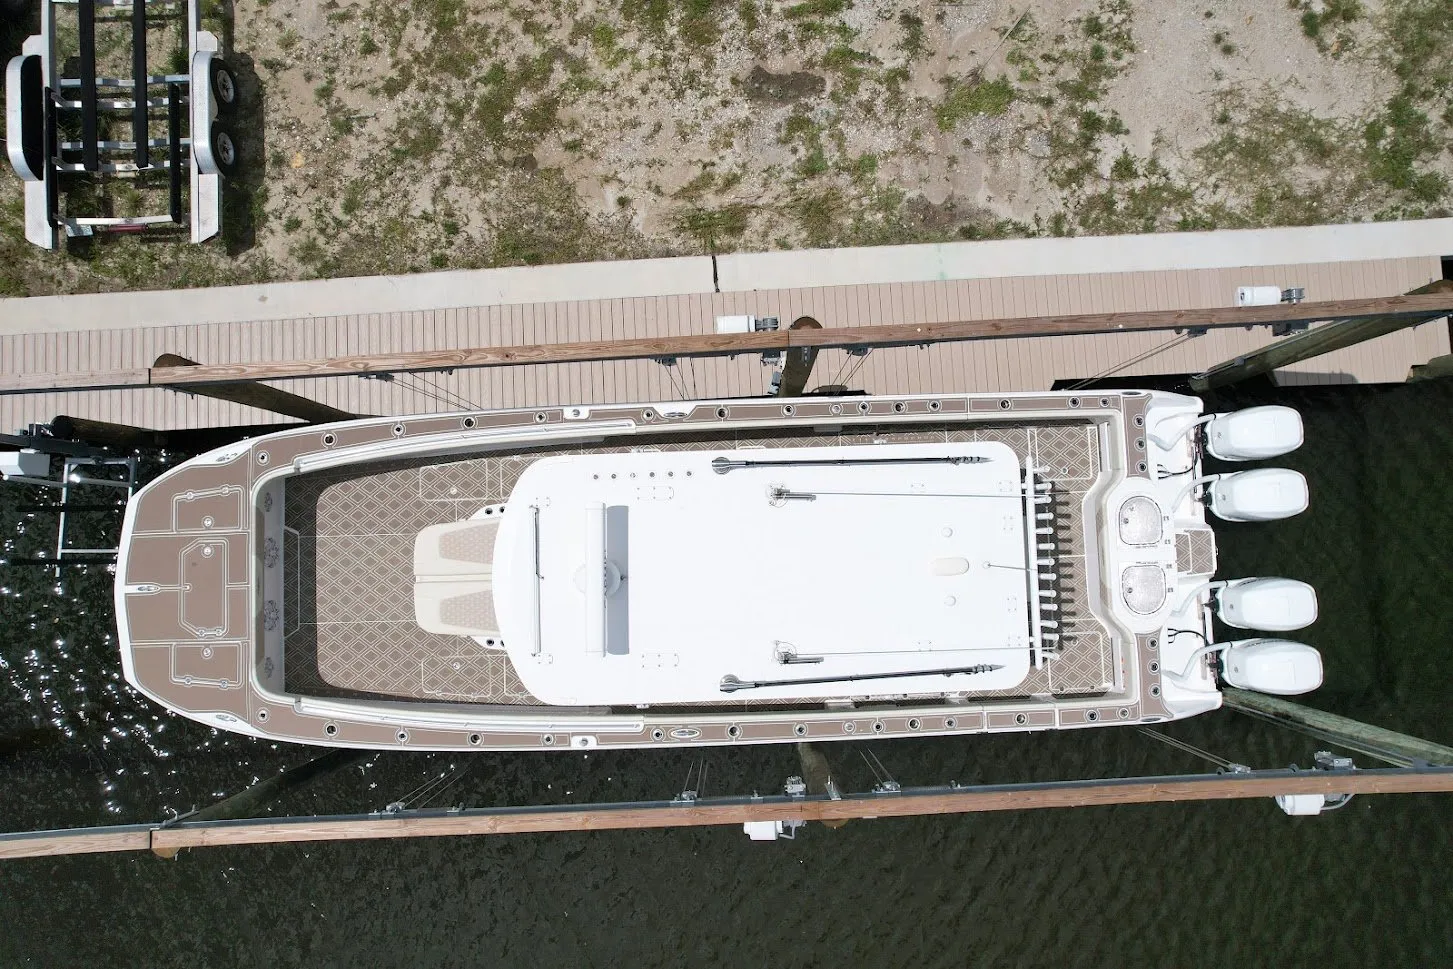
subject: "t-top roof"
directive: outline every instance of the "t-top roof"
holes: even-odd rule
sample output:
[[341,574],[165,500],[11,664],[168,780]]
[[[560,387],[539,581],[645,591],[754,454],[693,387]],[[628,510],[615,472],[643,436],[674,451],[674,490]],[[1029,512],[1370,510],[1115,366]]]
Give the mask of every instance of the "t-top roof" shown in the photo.
[[980,442],[619,453],[552,457],[531,464],[511,494],[495,551],[494,587],[501,632],[524,685],[544,702],[566,705],[637,704],[1006,689],[1025,678],[1030,657],[1023,472],[1013,451],[1002,443]]

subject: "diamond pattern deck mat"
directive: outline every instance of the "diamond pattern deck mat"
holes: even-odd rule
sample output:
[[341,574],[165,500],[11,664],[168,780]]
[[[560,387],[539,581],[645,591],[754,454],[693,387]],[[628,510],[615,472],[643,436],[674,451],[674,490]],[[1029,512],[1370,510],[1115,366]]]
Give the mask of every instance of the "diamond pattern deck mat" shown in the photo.
[[[337,696],[383,695],[444,702],[539,704],[524,688],[505,654],[463,637],[426,633],[414,622],[412,560],[414,538],[425,526],[467,518],[484,505],[503,503],[526,467],[541,456],[582,450],[573,446],[439,464],[433,458],[288,478],[286,515],[285,674],[290,691]],[[1084,554],[1080,512],[1084,492],[1099,472],[1097,440],[1092,427],[1069,423],[1062,425],[1001,425],[985,428],[855,428],[851,434],[818,434],[809,430],[710,435],[667,434],[628,446],[592,447],[590,451],[715,449],[749,444],[800,446],[987,440],[1003,442],[1031,461],[1044,479],[1054,482],[1057,556],[1067,577],[1080,579]],[[1012,691],[974,696],[1020,696],[1049,691],[1059,694],[1104,693],[1111,681],[1113,642],[1087,608],[1083,593],[1059,603],[1066,634],[1053,661]]]

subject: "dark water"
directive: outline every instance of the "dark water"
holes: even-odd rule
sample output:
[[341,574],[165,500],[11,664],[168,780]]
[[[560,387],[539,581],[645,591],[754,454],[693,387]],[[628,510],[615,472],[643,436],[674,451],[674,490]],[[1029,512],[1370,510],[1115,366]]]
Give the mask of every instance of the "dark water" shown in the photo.
[[[1424,796],[1361,798],[1326,818],[1286,819],[1269,801],[1135,807],[859,822],[834,831],[813,825],[794,842],[751,844],[737,828],[211,849],[167,861],[132,855],[0,862],[0,966],[554,966],[746,965],[915,966],[1427,966],[1453,963],[1453,799]],[[1453,744],[1448,702],[1449,535],[1453,533],[1453,381],[1398,387],[1279,393],[1305,413],[1309,443],[1288,461],[1311,479],[1313,509],[1288,523],[1220,528],[1223,575],[1284,574],[1312,580],[1322,596],[1322,620],[1302,636],[1324,650],[1329,681],[1310,701],[1336,711]],[[213,733],[136,698],[119,677],[107,573],[74,571],[61,594],[38,570],[0,571],[0,826],[9,830],[151,819],[202,804],[312,756],[312,752]],[[414,806],[663,797],[680,790],[693,757],[652,751],[603,755],[379,755],[292,796],[274,809],[287,814],[375,809],[443,775],[439,791],[414,796]],[[835,745],[824,748],[845,788],[872,785],[861,749],[868,746],[904,785],[1202,770],[1203,764],[1126,728],[1070,734]],[[1168,727],[1167,732],[1231,759],[1259,767],[1309,762],[1314,742],[1222,711]],[[707,794],[773,790],[800,767],[790,747],[706,752]],[[45,498],[8,486],[0,491],[5,554],[35,554],[51,540],[54,519],[15,510]]]

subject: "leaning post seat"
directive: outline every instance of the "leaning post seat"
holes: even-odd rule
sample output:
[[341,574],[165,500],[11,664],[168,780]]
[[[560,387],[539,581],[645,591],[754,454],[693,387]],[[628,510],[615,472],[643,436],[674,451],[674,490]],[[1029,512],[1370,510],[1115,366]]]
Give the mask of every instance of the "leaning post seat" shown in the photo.
[[[496,641],[500,639],[494,605],[492,581],[492,562],[494,541],[498,530],[498,519],[490,508],[474,518],[426,527],[416,536],[414,550],[414,602],[416,621],[426,632],[466,636]],[[493,647],[498,642],[486,642]]]

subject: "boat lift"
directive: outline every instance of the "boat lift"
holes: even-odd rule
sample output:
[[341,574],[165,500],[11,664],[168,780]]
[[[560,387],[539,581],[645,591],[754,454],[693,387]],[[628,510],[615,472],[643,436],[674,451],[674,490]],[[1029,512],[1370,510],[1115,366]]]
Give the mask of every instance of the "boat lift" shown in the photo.
[[[27,38],[19,55],[9,60],[5,75],[7,152],[12,167],[24,183],[26,240],[47,250],[57,249],[63,237],[89,236],[99,231],[133,231],[187,225],[194,244],[217,235],[221,227],[221,179],[234,173],[239,160],[238,143],[225,122],[239,104],[236,78],[220,56],[218,37],[201,27],[199,0],[41,0],[41,33]],[[100,176],[139,179],[165,171],[169,202],[165,213],[124,216],[72,212],[68,189],[79,177]],[[188,72],[153,74],[148,64],[147,35],[149,25],[161,19],[184,20]],[[131,78],[104,76],[98,63],[97,27],[130,23]],[[71,64],[58,42],[57,7],[74,8],[77,21],[77,77],[62,76],[62,64]],[[112,123],[130,124],[129,139],[111,136]],[[98,8],[113,14],[98,18]]]

